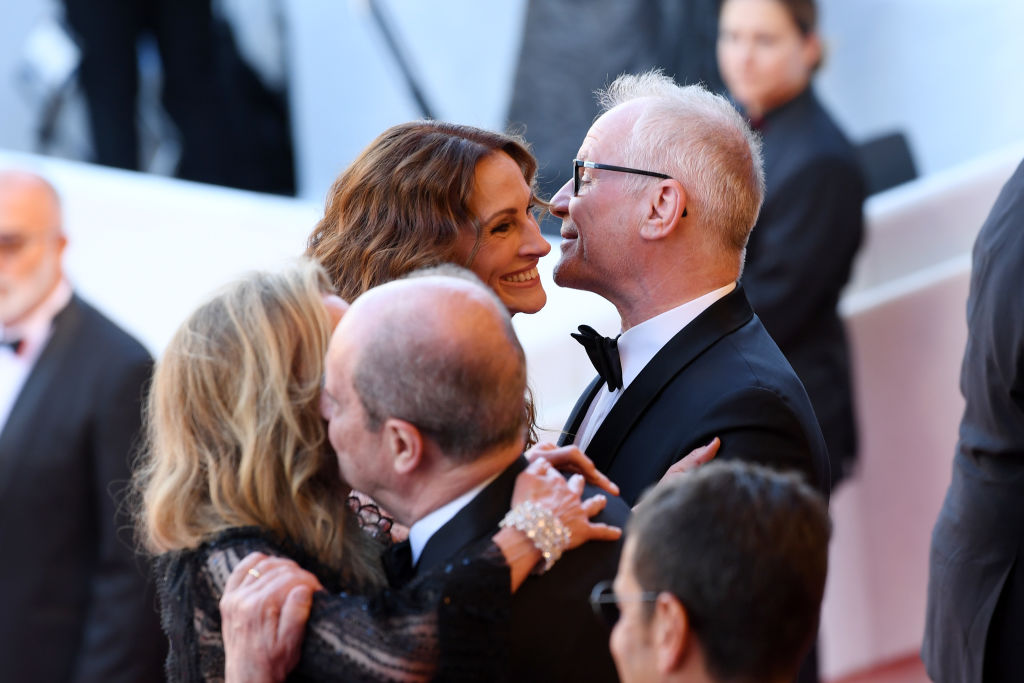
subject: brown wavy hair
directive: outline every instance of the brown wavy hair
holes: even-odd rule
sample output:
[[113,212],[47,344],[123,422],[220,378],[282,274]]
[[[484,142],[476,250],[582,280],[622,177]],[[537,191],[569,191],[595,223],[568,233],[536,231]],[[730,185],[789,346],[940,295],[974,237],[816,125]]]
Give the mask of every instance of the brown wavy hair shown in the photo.
[[[339,175],[328,193],[324,214],[308,238],[306,255],[323,265],[340,296],[350,302],[367,290],[421,268],[451,263],[470,268],[481,238],[481,225],[467,207],[475,185],[475,168],[482,159],[496,152],[506,152],[517,164],[534,194],[535,204],[545,210],[548,204],[536,197],[536,161],[523,138],[464,125],[431,120],[422,120],[395,125],[382,133]],[[461,231],[472,230],[477,242],[466,263],[459,263],[454,249]],[[529,388],[526,397],[528,445],[536,443],[535,405]]]
[[[342,298],[350,301],[366,290],[420,268],[458,261],[454,249],[461,231],[472,230],[479,245],[480,225],[467,206],[474,188],[476,164],[496,151],[508,154],[519,166],[528,185],[535,189],[536,161],[521,138],[468,126],[423,119],[393,126],[376,138],[335,181],[328,194],[324,215],[309,237],[306,255],[318,261],[326,270]],[[469,262],[457,264],[470,268],[475,248]]]
[[194,548],[218,532],[234,527],[258,526],[294,544],[324,564],[339,569],[343,577],[354,584],[371,586],[381,584],[377,554],[346,506],[349,486],[341,480],[335,455],[329,445],[319,406],[324,363],[331,327],[321,294],[333,290],[323,269],[306,259],[281,271],[253,273],[228,286],[189,316],[174,335],[156,368],[146,411],[146,445],[134,484],[140,506],[137,525],[144,544],[152,553]]

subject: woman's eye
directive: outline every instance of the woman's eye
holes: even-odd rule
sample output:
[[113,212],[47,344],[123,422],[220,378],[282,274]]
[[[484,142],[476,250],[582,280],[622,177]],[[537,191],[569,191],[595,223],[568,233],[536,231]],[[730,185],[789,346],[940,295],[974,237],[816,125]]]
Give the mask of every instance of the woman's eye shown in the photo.
[[508,232],[512,226],[510,223],[506,222],[505,223],[501,223],[492,227],[490,231],[491,234],[495,234]]

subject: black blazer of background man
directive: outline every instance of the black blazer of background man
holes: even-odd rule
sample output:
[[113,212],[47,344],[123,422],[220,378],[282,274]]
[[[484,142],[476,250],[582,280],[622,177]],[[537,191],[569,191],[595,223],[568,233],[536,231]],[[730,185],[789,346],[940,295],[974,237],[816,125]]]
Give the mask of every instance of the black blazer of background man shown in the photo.
[[161,675],[164,644],[151,589],[147,587],[143,561],[133,552],[130,515],[123,504],[123,493],[130,477],[129,456],[139,434],[142,398],[152,361],[141,345],[76,296],[54,320],[54,332],[21,391],[0,438],[0,538],[8,558],[0,570],[0,647],[6,674],[19,681],[46,680],[150,680]]
[[0,679],[15,681],[160,681],[166,647],[144,561],[134,552],[131,518],[124,496],[130,477],[130,460],[140,432],[141,406],[152,363],[149,353],[134,339],[77,296],[62,282],[60,259],[64,243],[56,194],[46,181],[28,174],[0,172],[0,234],[26,240],[12,259],[33,259],[34,247],[54,251],[37,264],[54,279],[13,278],[5,271],[3,296],[21,296],[28,309],[12,313],[5,304],[4,333],[15,333],[28,315],[41,319],[54,307],[50,334],[34,340],[36,351],[18,350],[32,360],[0,434],[0,543],[5,559],[0,565]]

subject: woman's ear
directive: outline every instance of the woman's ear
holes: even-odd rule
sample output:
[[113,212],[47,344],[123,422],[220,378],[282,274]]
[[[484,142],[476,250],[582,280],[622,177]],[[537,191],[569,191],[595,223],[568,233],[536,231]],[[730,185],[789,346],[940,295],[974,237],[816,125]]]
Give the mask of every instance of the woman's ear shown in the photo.
[[804,37],[803,52],[803,59],[808,69],[809,73],[813,73],[821,64],[823,57],[823,46],[819,36],[816,32],[812,32]]
[[652,192],[648,215],[641,229],[641,235],[644,239],[653,240],[665,238],[675,230],[680,220],[686,217],[687,213],[686,207],[687,195],[681,184],[677,180],[667,179],[658,183],[656,194]]
[[331,293],[324,293],[321,297],[329,318],[331,329],[336,328],[344,314],[349,309],[349,304],[338,295]]

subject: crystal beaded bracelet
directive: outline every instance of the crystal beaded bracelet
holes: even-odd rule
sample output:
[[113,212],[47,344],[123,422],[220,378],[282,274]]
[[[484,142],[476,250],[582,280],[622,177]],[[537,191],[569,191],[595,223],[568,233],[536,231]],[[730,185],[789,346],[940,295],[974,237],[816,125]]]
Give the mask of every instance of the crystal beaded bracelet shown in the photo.
[[516,505],[507,513],[500,523],[500,527],[512,527],[524,533],[541,553],[544,560],[544,566],[537,572],[542,574],[550,569],[570,545],[571,535],[569,528],[565,525],[550,511],[528,499]]

